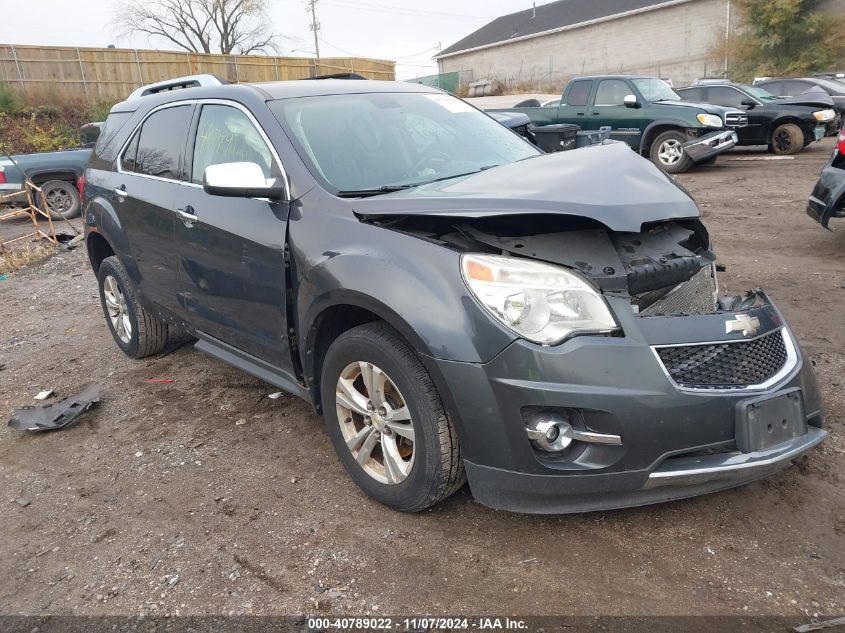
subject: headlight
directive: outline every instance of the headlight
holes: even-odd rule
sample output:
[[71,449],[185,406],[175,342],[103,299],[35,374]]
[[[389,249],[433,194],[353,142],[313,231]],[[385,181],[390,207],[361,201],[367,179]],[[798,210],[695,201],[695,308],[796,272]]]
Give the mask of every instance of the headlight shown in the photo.
[[831,121],[835,119],[836,115],[835,111],[831,109],[828,109],[819,111],[813,113],[814,118],[818,121],[826,123]]
[[719,128],[723,128],[723,122],[720,116],[716,115],[702,113],[697,115],[697,120],[703,125],[708,127]]
[[576,274],[561,267],[524,259],[491,255],[465,255],[461,259],[463,277],[470,291],[492,316],[522,337],[533,342],[548,345],[559,343],[574,333],[607,333],[617,329],[617,325],[606,303],[598,291]]

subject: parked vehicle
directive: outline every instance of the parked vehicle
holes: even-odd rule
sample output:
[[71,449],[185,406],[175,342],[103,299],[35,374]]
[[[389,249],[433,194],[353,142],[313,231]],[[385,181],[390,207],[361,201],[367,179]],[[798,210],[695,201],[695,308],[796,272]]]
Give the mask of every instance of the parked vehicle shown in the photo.
[[807,212],[809,216],[822,224],[825,228],[829,228],[829,222],[831,218],[845,218],[845,122],[843,127],[838,136],[838,142],[830,161],[823,169],[820,177],[808,201]]
[[711,162],[720,154],[736,145],[737,139],[735,130],[744,126],[748,122],[744,112],[717,106],[687,103],[663,80],[653,77],[621,76],[578,77],[568,83],[558,105],[510,109],[527,114],[535,125],[574,124],[591,130],[606,126],[611,127],[611,138],[625,142],[669,173],[682,173],[695,164]]
[[100,123],[89,123],[81,127],[83,142],[90,144],[81,148],[52,152],[46,152],[8,156],[0,155],[0,196],[22,192],[24,187],[24,175],[41,188],[44,192],[51,215],[54,219],[78,217],[81,213],[80,180],[91,155],[93,144],[92,139],[99,135]]
[[807,77],[803,78],[767,78],[754,81],[754,85],[765,89],[776,96],[787,97],[796,97],[812,90],[820,89],[830,96],[834,103],[834,109],[841,118],[845,118],[845,84],[837,80],[820,77]]
[[491,114],[492,117],[504,126],[522,136],[527,138],[530,120],[525,114],[514,112],[499,112]]
[[845,84],[845,70],[840,71],[831,71],[814,73],[813,76],[816,77],[834,80],[839,82]]
[[197,348],[306,399],[322,414],[334,448],[352,479],[371,497],[401,511],[420,511],[449,496],[468,480],[477,502],[525,512],[573,512],[654,503],[737,486],[784,468],[824,439],[822,407],[812,368],[778,310],[761,290],[734,297],[718,296],[713,248],[697,207],[681,186],[619,141],[547,155],[465,102],[428,86],[391,82],[309,81],[223,86],[197,79],[199,87],[153,93],[115,106],[96,149],[87,170],[85,236],[108,326],[118,347],[134,359],[160,353],[173,326],[197,336]]
[[825,94],[809,93],[808,97],[779,98],[759,87],[742,84],[722,83],[693,86],[676,90],[687,101],[715,104],[745,110],[748,118],[748,125],[737,130],[739,146],[767,145],[770,151],[779,155],[795,154],[808,145],[825,137],[828,132],[828,125],[838,124],[839,118],[832,108],[832,100]]

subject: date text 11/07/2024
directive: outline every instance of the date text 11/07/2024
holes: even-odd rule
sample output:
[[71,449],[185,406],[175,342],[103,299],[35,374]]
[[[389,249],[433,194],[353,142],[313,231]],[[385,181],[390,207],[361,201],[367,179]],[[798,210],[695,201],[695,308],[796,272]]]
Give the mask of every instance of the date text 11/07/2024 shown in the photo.
[[332,618],[307,618],[307,628],[312,631],[341,630],[393,630],[408,631],[431,630],[478,630],[493,631],[516,630],[527,630],[528,626],[526,620],[503,617],[454,618],[446,617],[406,617],[402,618],[384,617],[336,617]]

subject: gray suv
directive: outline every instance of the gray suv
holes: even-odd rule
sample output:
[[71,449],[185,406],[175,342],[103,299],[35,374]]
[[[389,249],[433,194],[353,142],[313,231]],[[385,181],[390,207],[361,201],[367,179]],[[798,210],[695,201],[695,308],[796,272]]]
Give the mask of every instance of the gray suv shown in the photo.
[[197,348],[313,403],[348,474],[369,496],[400,511],[422,511],[452,494],[468,481],[473,497],[483,504],[521,512],[564,513],[655,503],[737,486],[780,470],[824,440],[823,413],[814,373],[779,311],[761,290],[738,296],[719,295],[712,247],[695,202],[674,180],[618,141],[549,156],[467,103],[435,89],[407,83],[333,80],[226,86],[210,77],[194,77],[144,88],[111,111],[86,172],[85,223],[89,257],[99,282],[103,311],[117,346],[134,359],[160,353],[173,329],[193,334]]

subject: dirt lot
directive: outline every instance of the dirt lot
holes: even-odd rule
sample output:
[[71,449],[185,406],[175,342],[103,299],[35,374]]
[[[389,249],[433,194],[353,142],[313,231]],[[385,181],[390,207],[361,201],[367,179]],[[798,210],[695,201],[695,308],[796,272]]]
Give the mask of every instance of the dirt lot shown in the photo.
[[[184,346],[164,356],[141,362],[130,361],[114,346],[100,311],[94,278],[81,251],[65,253],[0,283],[0,408],[4,418],[46,386],[66,395],[94,380],[103,387],[103,404],[75,427],[56,433],[29,436],[0,427],[0,561],[0,613],[124,614],[457,613],[572,614],[779,614],[804,617],[845,613],[845,319],[845,224],[829,234],[804,216],[803,203],[832,146],[830,140],[788,161],[739,161],[734,158],[766,155],[745,152],[722,158],[718,164],[680,177],[701,204],[726,270],[721,283],[736,292],[759,285],[770,291],[816,364],[828,406],[829,442],[793,468],[766,481],[703,498],[640,509],[556,518],[521,516],[489,510],[474,503],[467,489],[428,513],[410,516],[394,513],[365,498],[342,471],[318,419],[306,404],[289,397],[271,401],[267,385]],[[172,384],[145,384],[146,378],[173,378]]]

